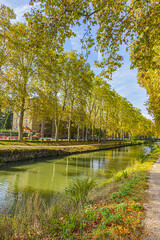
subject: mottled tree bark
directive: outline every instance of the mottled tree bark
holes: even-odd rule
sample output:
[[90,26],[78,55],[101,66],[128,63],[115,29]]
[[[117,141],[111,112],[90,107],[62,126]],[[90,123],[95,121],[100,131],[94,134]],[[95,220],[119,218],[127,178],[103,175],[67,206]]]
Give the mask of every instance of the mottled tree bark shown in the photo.
[[86,126],[85,138],[87,142],[88,140],[88,128]]
[[58,142],[59,140],[59,121],[55,120],[55,141]]
[[22,108],[19,114],[20,114],[19,117],[19,128],[18,135],[18,139],[21,143],[23,140],[23,126],[24,112],[25,111],[24,108],[24,104],[22,104]]
[[45,121],[43,120],[41,120],[41,138],[44,138],[44,131]]
[[71,119],[69,119],[68,126],[68,140],[70,143],[71,139]]
[[80,126],[78,122],[77,133],[77,141],[80,141]]

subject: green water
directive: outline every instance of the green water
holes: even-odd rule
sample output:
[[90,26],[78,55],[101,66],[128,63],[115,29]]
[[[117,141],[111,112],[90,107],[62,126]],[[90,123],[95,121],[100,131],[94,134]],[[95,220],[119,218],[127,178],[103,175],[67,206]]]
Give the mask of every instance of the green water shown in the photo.
[[[118,149],[109,150],[83,154],[78,154],[61,158],[52,159],[34,162],[33,161],[22,163],[19,165],[11,165],[0,169],[0,210],[3,211],[11,208],[15,203],[16,199],[23,195],[28,195],[36,191],[40,192],[46,196],[53,196],[54,193],[63,193],[65,189],[72,181],[74,177],[79,177],[88,176],[96,178],[98,182],[103,182],[107,179],[98,172],[101,168],[107,174],[108,179],[114,171],[118,171],[127,167],[131,162],[138,151],[145,147],[140,145],[140,146],[123,147]],[[150,149],[146,146],[147,150]]]

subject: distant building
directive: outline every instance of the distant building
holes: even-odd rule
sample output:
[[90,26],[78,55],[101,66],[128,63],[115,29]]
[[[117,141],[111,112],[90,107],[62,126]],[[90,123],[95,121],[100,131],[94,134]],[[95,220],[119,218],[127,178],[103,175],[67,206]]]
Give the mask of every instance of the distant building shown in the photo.
[[[41,122],[36,120],[34,117],[34,119],[30,119],[30,117],[25,114],[24,117],[23,122],[23,126],[26,127],[26,126],[31,129],[33,133],[41,133]],[[55,135],[55,130],[54,121],[45,121],[44,132],[44,137],[54,137]],[[13,119],[12,130],[17,131],[18,131],[19,125],[19,116],[15,113],[13,113]],[[23,131],[29,133],[28,129]]]
[[[41,121],[37,121],[35,118],[31,119],[26,113],[24,116],[23,122],[23,126],[31,129],[33,133],[39,133],[41,136]],[[44,137],[50,137],[54,138],[55,136],[55,121],[53,120],[51,121],[45,121],[44,124]],[[60,129],[59,138],[67,138],[68,134],[68,125],[66,121],[62,122]],[[15,113],[13,113],[13,119],[12,130],[17,131],[18,131],[19,125],[19,116]],[[24,132],[29,133],[29,131],[28,130],[24,130]],[[74,137],[77,135],[72,133],[72,137]]]

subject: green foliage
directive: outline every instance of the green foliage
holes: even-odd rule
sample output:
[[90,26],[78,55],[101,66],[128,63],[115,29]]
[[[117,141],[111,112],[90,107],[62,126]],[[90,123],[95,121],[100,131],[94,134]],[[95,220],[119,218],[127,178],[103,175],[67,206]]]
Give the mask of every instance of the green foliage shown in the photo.
[[4,129],[9,130],[7,129],[12,129],[12,124],[13,116],[13,112],[11,111],[9,111],[6,118],[5,122],[3,126]]
[[147,157],[147,153],[146,149],[143,148],[143,149],[139,151],[136,155],[136,159],[140,162],[143,163]]
[[124,210],[127,206],[127,204],[122,202],[122,203],[119,204],[115,207],[119,210]]
[[10,131],[8,130],[6,129],[0,129],[0,132],[4,133],[8,133],[9,135],[10,132],[13,133],[17,133],[18,135],[18,131],[12,131],[14,130]]
[[122,216],[118,211],[116,214],[109,214],[111,215],[104,214],[103,217],[103,222],[99,225],[98,229],[103,229],[107,226],[105,225],[110,225],[112,222],[113,224],[116,223],[118,224],[119,223]]
[[156,145],[155,147],[154,145],[154,149],[151,151],[154,153],[160,152],[160,145]]
[[87,201],[88,194],[89,194],[92,189],[96,187],[97,183],[96,183],[95,179],[91,179],[88,177],[84,178],[76,178],[74,179],[72,184],[66,189],[66,193],[71,196],[71,198],[75,204],[79,204],[84,205]]
[[111,199],[121,199],[125,197],[132,196],[132,193],[133,189],[137,187],[137,184],[141,182],[142,180],[142,178],[140,177],[134,176],[136,177],[132,178],[129,180],[123,183],[120,188],[118,192],[114,192],[111,197]]
[[6,120],[7,116],[7,113],[5,112],[1,112],[0,110],[0,129],[3,129],[4,128],[4,124]]
[[4,160],[1,156],[0,158],[0,164],[5,162],[4,161]]
[[131,205],[131,208],[134,209],[141,211],[145,209],[144,208],[142,204],[137,203],[133,202]]
[[137,141],[137,138],[135,137],[131,137],[130,139],[133,143]]
[[119,171],[116,175],[115,173],[114,179],[115,177],[115,181],[117,181],[117,182],[122,180],[123,178],[127,178],[128,176],[128,172],[126,171]]
[[91,205],[88,205],[84,210],[82,214],[83,214],[82,218],[85,222],[85,220],[90,221],[96,220],[97,218],[97,211],[96,213]]

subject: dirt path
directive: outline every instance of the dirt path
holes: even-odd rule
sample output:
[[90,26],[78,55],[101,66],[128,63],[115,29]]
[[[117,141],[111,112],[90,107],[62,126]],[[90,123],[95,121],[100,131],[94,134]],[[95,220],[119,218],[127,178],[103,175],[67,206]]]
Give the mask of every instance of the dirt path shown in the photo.
[[146,218],[145,218],[143,223],[144,225],[144,233],[142,237],[142,239],[147,240],[160,240],[160,156],[159,158],[155,164],[153,166],[150,173],[149,182],[148,197],[148,201],[144,206],[146,210]]

